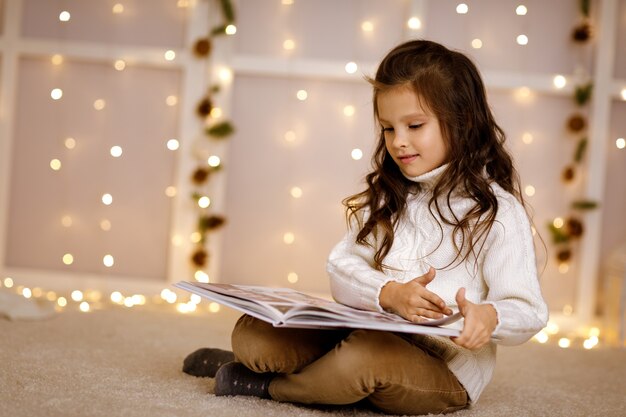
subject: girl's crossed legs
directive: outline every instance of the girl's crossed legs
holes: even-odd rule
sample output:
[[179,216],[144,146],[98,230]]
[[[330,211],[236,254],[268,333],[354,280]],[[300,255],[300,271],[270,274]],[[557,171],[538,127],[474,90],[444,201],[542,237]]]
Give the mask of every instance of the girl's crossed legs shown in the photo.
[[232,335],[232,347],[237,360],[253,371],[261,373],[269,372],[278,373],[269,386],[269,394],[273,400],[309,404],[352,404],[365,399],[382,411],[394,414],[422,414],[448,412],[466,407],[468,403],[467,393],[442,360],[431,355],[408,340],[394,333],[368,330],[329,330],[278,328],[245,314],[238,320]]

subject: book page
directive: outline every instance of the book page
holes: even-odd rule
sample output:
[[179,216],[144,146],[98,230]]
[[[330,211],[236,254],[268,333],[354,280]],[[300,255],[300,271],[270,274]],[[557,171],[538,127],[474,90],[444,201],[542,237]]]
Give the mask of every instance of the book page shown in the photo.
[[410,322],[397,315],[385,312],[379,312],[360,310],[328,300],[303,293],[292,289],[226,284],[213,284],[182,282],[174,285],[269,322],[278,327],[323,328],[360,328],[403,332],[437,334],[448,336],[458,336],[460,330],[437,327],[452,323],[463,317],[459,313],[437,320],[430,320],[419,324]]

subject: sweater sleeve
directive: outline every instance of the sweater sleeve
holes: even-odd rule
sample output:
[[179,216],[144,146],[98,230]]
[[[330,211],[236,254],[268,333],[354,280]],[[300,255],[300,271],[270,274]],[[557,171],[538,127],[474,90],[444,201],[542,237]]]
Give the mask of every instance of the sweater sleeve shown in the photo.
[[353,221],[343,239],[332,249],[327,262],[327,271],[329,276],[331,293],[334,299],[338,302],[359,309],[375,311],[384,311],[379,303],[379,297],[382,287],[393,278],[374,268],[374,258],[375,250],[373,246],[357,244],[356,239],[359,230],[357,222]]
[[510,195],[499,200],[500,205],[497,217],[490,234],[483,265],[483,275],[488,291],[484,302],[493,305],[497,312],[498,324],[493,335],[503,345],[515,345],[523,343],[529,339],[546,325],[548,318],[548,310],[539,286],[533,241],[529,220],[522,205]]

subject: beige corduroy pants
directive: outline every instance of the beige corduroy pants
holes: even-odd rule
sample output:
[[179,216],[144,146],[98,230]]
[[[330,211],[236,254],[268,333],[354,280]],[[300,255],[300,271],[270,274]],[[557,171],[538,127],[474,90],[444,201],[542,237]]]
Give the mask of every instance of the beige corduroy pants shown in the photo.
[[350,404],[365,400],[381,411],[392,414],[423,414],[455,411],[468,406],[468,397],[465,390],[441,359],[433,356],[401,335],[396,333],[367,330],[331,330],[278,328],[245,314],[237,322],[232,335],[232,346],[236,359],[252,370],[259,373],[270,372],[279,373],[269,385],[269,393],[273,400],[309,404]]

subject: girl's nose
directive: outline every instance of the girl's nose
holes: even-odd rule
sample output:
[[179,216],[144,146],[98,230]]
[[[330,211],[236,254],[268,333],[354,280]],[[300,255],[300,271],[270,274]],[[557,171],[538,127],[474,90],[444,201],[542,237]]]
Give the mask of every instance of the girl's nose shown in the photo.
[[393,146],[397,148],[402,148],[407,146],[407,139],[405,134],[401,132],[397,131],[395,131],[393,142]]

